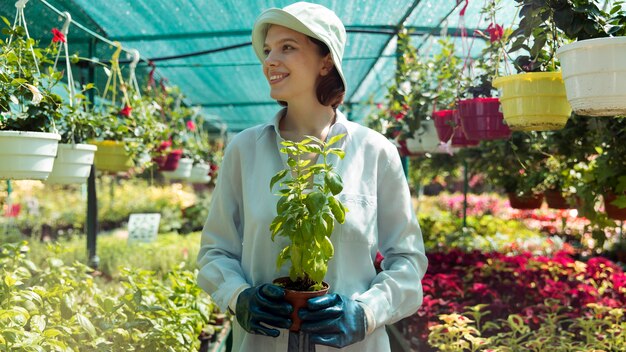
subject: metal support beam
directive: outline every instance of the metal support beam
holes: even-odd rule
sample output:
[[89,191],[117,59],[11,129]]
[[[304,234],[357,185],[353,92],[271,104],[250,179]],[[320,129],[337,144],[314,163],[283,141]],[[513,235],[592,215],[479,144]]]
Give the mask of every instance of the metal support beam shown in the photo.
[[[90,174],[87,181],[87,239],[88,265],[95,269],[97,269],[99,265],[99,258],[97,254],[98,216],[96,185],[96,170],[94,165],[92,163]],[[88,81],[91,83],[95,82],[95,68],[93,64],[88,65]],[[96,42],[95,39],[90,42],[89,49],[90,58],[95,52],[95,48]],[[93,90],[89,90],[89,98],[92,105],[95,104],[95,98]]]
[[[401,19],[394,28],[394,33],[390,34],[388,39],[381,47],[378,53],[378,57],[382,56],[386,48],[389,44],[394,36],[397,35],[399,29],[421,1],[422,0],[414,0],[413,4],[409,7]],[[354,96],[359,90],[361,86],[373,69],[378,61],[378,59],[372,63],[368,69],[366,74],[364,75],[359,84],[353,91],[351,95],[344,101],[351,102]]]

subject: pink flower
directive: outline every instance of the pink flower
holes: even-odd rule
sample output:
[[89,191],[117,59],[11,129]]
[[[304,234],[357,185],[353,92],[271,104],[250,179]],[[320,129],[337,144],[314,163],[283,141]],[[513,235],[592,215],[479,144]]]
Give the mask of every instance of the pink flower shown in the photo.
[[196,130],[196,126],[194,122],[191,120],[190,120],[186,122],[186,126],[188,130],[192,132]]
[[118,115],[129,117],[131,115],[132,109],[133,108],[128,105],[126,105],[123,109],[119,111]]
[[66,38],[64,34],[56,28],[53,28],[51,31],[53,35],[53,37],[52,41],[56,43],[59,42],[65,43],[66,42]]
[[490,36],[490,40],[492,43],[498,41],[503,37],[504,31],[502,26],[497,24],[491,23],[486,30],[486,32],[488,32]]

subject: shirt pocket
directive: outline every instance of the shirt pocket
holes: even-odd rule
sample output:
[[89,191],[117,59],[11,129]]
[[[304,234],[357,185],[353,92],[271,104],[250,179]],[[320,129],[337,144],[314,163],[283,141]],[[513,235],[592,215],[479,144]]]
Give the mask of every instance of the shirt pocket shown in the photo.
[[338,224],[337,238],[341,242],[358,242],[372,244],[376,242],[377,216],[377,197],[360,194],[339,194],[337,197],[348,210],[344,224]]

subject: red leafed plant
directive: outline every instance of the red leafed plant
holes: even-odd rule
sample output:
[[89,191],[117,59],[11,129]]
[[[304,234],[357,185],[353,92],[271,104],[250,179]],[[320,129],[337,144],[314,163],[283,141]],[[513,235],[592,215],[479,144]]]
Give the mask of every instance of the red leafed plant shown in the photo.
[[[598,257],[590,259],[586,262],[577,261],[564,252],[558,252],[553,257],[533,256],[528,253],[513,256],[500,253],[466,252],[452,250],[446,253],[441,252],[429,254],[429,269],[422,281],[424,292],[424,303],[416,314],[400,322],[401,329],[409,341],[417,339],[421,350],[428,350],[427,343],[429,328],[438,324],[440,315],[467,312],[474,306],[484,303],[483,323],[505,320],[512,314],[520,315],[531,330],[539,329],[553,307],[548,307],[545,302],[558,302],[562,313],[567,318],[581,317],[589,313],[588,303],[596,303],[606,307],[626,307],[626,276],[620,267],[605,258]],[[490,331],[494,334],[500,331]]]

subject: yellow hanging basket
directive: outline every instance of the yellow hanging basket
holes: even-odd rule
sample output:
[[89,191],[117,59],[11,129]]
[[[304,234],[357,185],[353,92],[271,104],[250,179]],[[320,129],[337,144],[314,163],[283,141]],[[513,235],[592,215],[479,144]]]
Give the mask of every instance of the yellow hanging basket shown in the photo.
[[493,86],[501,90],[500,99],[504,119],[512,131],[541,131],[562,129],[570,116],[572,110],[566,96],[565,86],[560,72],[530,72],[496,78],[493,82]]
[[93,141],[89,143],[96,145],[98,149],[95,154],[94,164],[97,170],[111,172],[125,172],[130,170],[135,165],[132,159],[126,152],[124,142],[108,140],[102,141]]

